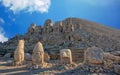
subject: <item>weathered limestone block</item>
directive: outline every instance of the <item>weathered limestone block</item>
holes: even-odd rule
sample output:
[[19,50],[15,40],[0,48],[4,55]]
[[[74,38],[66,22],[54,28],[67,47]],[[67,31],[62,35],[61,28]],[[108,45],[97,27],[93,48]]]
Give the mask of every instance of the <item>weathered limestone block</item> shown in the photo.
[[113,60],[107,59],[105,60],[104,61],[104,68],[108,69],[113,68],[113,63],[115,62],[111,61]]
[[92,48],[88,48],[84,53],[84,64],[92,64],[96,65],[103,64],[103,50],[100,48],[94,47],[90,47]]
[[72,64],[72,54],[70,49],[63,49],[61,50],[60,51],[60,59],[62,64]]
[[22,65],[24,61],[24,40],[19,40],[18,46],[17,47],[15,51],[14,52],[14,57],[15,65]]
[[44,66],[44,53],[43,46],[41,42],[38,42],[35,46],[33,50],[32,59],[32,63],[36,69],[40,66],[40,67]]
[[108,53],[104,53],[103,56],[104,56],[104,60],[108,60],[107,59],[111,60],[115,63],[120,63],[120,56],[116,56],[112,54]]

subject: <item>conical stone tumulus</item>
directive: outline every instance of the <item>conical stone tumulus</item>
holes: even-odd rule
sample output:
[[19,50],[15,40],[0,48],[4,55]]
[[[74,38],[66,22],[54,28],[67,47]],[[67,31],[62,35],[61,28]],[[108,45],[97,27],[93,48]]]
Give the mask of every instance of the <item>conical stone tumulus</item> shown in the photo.
[[22,65],[24,61],[24,40],[19,40],[18,46],[17,47],[15,51],[14,52],[14,57],[15,65]]
[[35,46],[33,50],[32,59],[32,64],[35,66],[33,67],[37,69],[39,66],[43,67],[44,63],[44,53],[43,46],[41,42],[38,42]]

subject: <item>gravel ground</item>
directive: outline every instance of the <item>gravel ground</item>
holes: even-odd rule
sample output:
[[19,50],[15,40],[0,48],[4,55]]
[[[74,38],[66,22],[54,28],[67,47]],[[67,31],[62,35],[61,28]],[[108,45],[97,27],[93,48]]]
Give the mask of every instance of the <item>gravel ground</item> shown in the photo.
[[101,66],[88,66],[88,65],[83,67],[79,65],[74,64],[70,65],[61,65],[57,62],[55,61],[56,62],[52,62],[48,63],[46,68],[38,69],[34,69],[28,68],[27,69],[25,65],[21,66],[11,66],[12,59],[6,59],[0,58],[0,75],[118,75],[111,69],[105,69]]

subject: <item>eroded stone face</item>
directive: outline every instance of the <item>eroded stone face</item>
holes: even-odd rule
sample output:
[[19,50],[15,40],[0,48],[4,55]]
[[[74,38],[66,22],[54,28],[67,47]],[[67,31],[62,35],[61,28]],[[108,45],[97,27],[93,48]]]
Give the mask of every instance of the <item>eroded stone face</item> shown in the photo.
[[92,48],[89,48],[85,51],[84,56],[84,63],[87,64],[92,64],[96,65],[99,64],[103,64],[103,50],[99,48],[95,47],[90,47]]
[[15,65],[22,65],[24,61],[24,40],[19,40],[18,46],[17,47],[15,51],[14,52],[14,57]]
[[44,62],[44,53],[43,46],[41,42],[38,42],[35,46],[33,50],[32,58],[32,62],[34,66],[38,68],[39,66],[43,66]]
[[60,60],[62,64],[72,64],[72,57],[71,50],[69,49],[64,49],[60,50]]

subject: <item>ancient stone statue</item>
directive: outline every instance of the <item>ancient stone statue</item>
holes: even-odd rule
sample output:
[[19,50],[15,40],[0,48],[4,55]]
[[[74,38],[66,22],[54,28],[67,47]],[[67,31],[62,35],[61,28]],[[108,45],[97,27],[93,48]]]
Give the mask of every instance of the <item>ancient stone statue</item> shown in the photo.
[[17,47],[15,51],[14,52],[14,57],[15,65],[22,65],[24,61],[24,40],[19,40],[18,46]]
[[72,64],[72,57],[71,50],[69,49],[64,49],[60,50],[60,60],[62,64]]
[[35,67],[36,69],[40,67],[38,66],[42,67],[44,64],[44,53],[43,46],[41,42],[38,42],[35,46],[33,50],[32,59],[32,64],[34,65],[34,69]]
[[103,50],[100,48],[94,47],[90,47],[92,48],[88,48],[84,53],[84,64],[95,64],[93,65],[103,64]]

